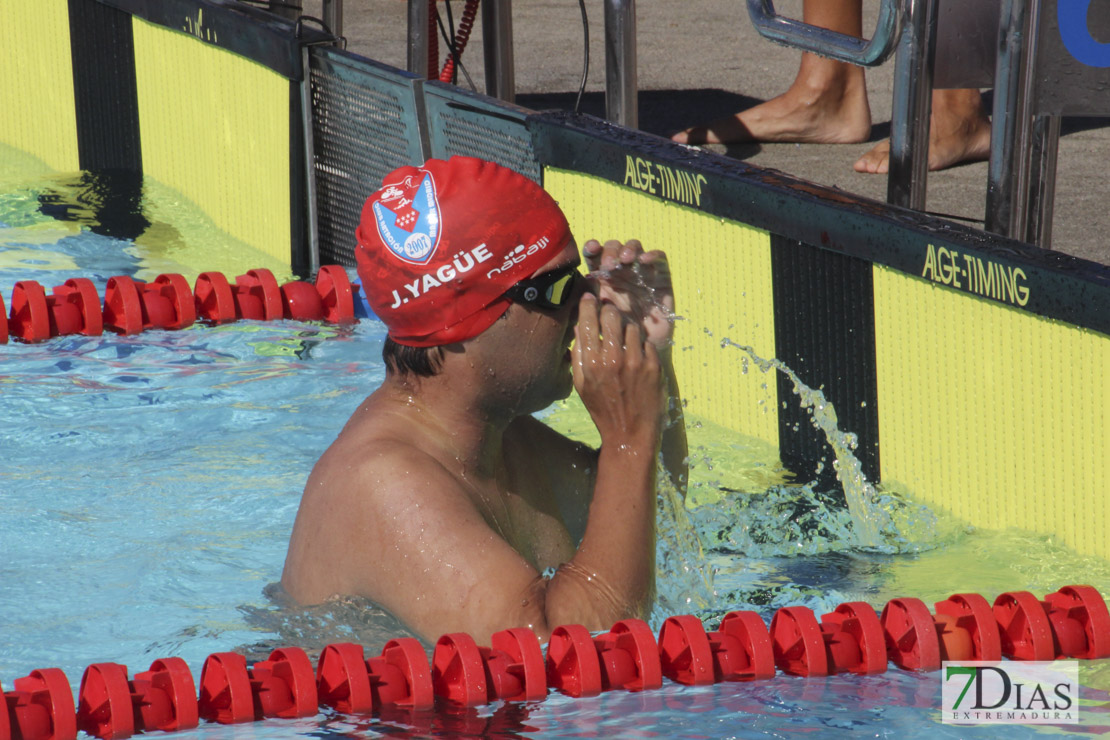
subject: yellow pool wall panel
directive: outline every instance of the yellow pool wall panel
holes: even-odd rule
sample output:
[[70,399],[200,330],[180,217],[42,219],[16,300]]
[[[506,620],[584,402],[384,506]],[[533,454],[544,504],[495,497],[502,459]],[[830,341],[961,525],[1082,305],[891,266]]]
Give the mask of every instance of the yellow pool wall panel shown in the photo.
[[221,230],[288,265],[290,257],[291,226],[290,137],[290,81],[261,64],[206,43],[186,33],[174,31],[133,16],[137,86],[144,174],[180,192],[206,213]]
[[1107,503],[1110,479],[1107,415],[1110,369],[1110,336],[981,299],[885,267],[874,266],[876,342],[882,477],[889,484],[904,488],[923,501],[946,510],[976,526],[997,529],[1012,527],[1056,534],[1060,541],[1081,553],[1110,558],[1110,507]]
[[0,142],[38,158],[47,168],[63,171],[79,170],[76,116],[71,54],[68,3],[64,0],[11,0],[0,5],[5,12],[0,28],[0,46],[5,57],[4,74],[0,75]]
[[737,348],[720,346],[725,337],[750,346],[763,358],[775,356],[770,237],[765,231],[659,199],[596,176],[549,167],[544,170],[544,186],[565,211],[579,246],[589,239],[640,239],[646,250],[661,249],[667,253],[673,277],[677,316],[673,356],[682,396],[687,401],[688,412],[760,440],[778,445],[778,423],[775,376],[758,371]]

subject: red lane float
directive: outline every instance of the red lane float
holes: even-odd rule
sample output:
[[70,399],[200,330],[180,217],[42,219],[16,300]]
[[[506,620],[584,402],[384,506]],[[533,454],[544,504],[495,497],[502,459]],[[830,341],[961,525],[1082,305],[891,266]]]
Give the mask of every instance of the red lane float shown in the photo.
[[32,671],[28,676],[16,679],[14,683],[14,690],[0,694],[0,740],[75,740],[77,733],[77,726],[74,702],[68,679],[59,668],[47,668]]
[[658,647],[653,634],[646,623],[638,619],[627,619],[616,623],[608,633],[593,637],[581,625],[565,625],[554,630],[548,647],[547,668],[548,683],[553,688],[572,696],[592,696],[605,690],[622,689],[635,692],[662,686],[662,669]]
[[195,298],[183,276],[171,273],[158,275],[153,284],[146,285],[145,291],[150,294],[156,291],[159,295],[171,303],[173,310],[174,321],[161,328],[173,330],[179,330],[192,325],[196,320]]
[[127,276],[110,277],[106,287],[103,314],[104,325],[120,334],[130,335],[153,329],[179,330],[193,324],[197,320],[193,294],[184,278],[176,274],[160,274],[151,284],[137,281]]
[[[57,336],[74,334],[99,335],[103,329],[100,301],[92,282],[84,277],[66,280],[64,285],[54,287],[51,294],[46,294],[43,288],[35,281],[19,281],[13,290],[12,303],[11,333],[26,342],[38,342]],[[5,333],[0,330],[0,343],[7,340]],[[4,307],[0,301],[0,313]]]
[[[103,320],[106,327],[122,335],[132,335],[140,332],[144,329],[143,306],[138,285],[133,279],[127,276],[115,276],[108,279],[105,292]],[[169,307],[156,300],[154,302],[155,318],[164,318],[157,309]]]
[[418,640],[411,638],[400,638],[386,642],[380,657],[368,660],[367,665],[376,704],[396,706],[417,710],[428,709],[435,705],[431,670],[427,656]]
[[631,618],[619,621],[606,633],[593,639],[600,660],[603,690],[622,689],[632,692],[658,688],[662,686],[662,672],[658,647],[650,627],[643,620]]
[[77,728],[95,737],[111,740],[126,738],[136,733],[157,730],[169,732],[194,728],[199,724],[198,703],[190,670],[181,658],[169,658],[155,661],[149,670],[136,675],[133,680],[128,680],[126,666],[113,663],[100,663],[89,666],[82,677],[77,707]]
[[888,658],[883,629],[877,613],[869,604],[862,602],[850,602],[839,605],[833,612],[821,616],[821,627],[830,673],[876,674],[887,671]]
[[354,289],[344,269],[336,265],[321,266],[317,276],[315,286],[317,292],[321,297],[324,310],[324,319],[330,323],[343,324],[355,322],[354,295]]
[[943,660],[997,660],[999,652],[1016,659],[1110,658],[1110,612],[1097,589],[1079,585],[1065,587],[1041,601],[1024,590],[1000,595],[991,606],[978,594],[956,594],[937,604],[935,618],[921,600],[905,598],[890,600],[879,617],[865,602],[846,602],[819,620],[806,607],[786,607],[776,611],[769,631],[755,612],[729,612],[716,632],[707,633],[697,617],[671,617],[662,624],[658,644],[645,622],[633,618],[616,623],[608,633],[593,636],[581,625],[564,625],[553,630],[545,663],[537,638],[529,629],[507,629],[492,636],[491,647],[479,647],[470,636],[459,632],[440,638],[431,667],[420,643],[408,637],[387,642],[380,657],[365,660],[361,645],[333,644],[323,650],[315,676],[303,649],[283,647],[249,668],[244,657],[234,653],[215,653],[204,662],[198,699],[193,696],[192,674],[180,658],[161,659],[129,681],[126,666],[113,663],[91,664],[83,675],[76,709],[66,676],[58,669],[41,669],[15,681],[14,691],[0,692],[0,740],[74,740],[79,729],[99,738],[121,738],[151,730],[171,731],[196,727],[200,717],[225,724],[279,717],[311,717],[321,704],[352,713],[430,710],[437,695],[455,706],[470,707],[492,701],[531,701],[546,696],[545,676],[551,687],[572,696],[589,696],[617,688],[634,691],[661,686],[663,674],[682,684],[698,684],[772,677],[776,664],[786,673],[811,676],[847,671],[866,673],[884,670],[884,654],[902,668],[928,671]]
[[1056,641],[1056,658],[1098,659],[1110,657],[1110,611],[1098,591],[1091,586],[1067,586],[1047,596],[1044,602]]
[[250,681],[245,658],[235,653],[213,653],[206,660],[202,668],[198,701],[200,716],[206,720],[223,724],[233,724],[253,721],[255,717]]
[[196,728],[199,723],[199,711],[193,676],[187,665],[181,658],[171,657],[154,661],[148,670],[135,675],[130,685],[139,702],[139,711],[142,731],[156,729],[167,732]]
[[745,681],[769,678],[775,674],[774,653],[767,627],[754,611],[732,611],[723,618],[719,630],[707,633],[699,619],[690,615],[671,617],[664,621],[659,636],[659,647],[663,674],[672,680],[689,685],[705,685],[722,681]]
[[320,268],[314,285],[303,281],[294,281],[283,284],[280,289],[283,302],[285,318],[304,321],[315,320],[323,320],[330,323],[343,324],[355,322],[354,289],[344,269],[336,265],[327,265]]
[[481,654],[475,641],[467,633],[452,633],[440,637],[435,647],[432,663],[432,678],[435,695],[444,699],[453,705],[468,707],[477,706],[487,702],[487,688],[485,670]]
[[264,268],[254,269],[236,278],[233,287],[221,273],[209,272],[199,275],[195,289],[198,314],[211,323],[225,323],[239,319],[260,320],[273,320],[281,318],[303,321],[321,320],[338,324],[355,322],[354,301],[354,289],[343,267],[333,265],[320,267],[315,285],[302,281],[292,281],[279,286],[272,273]]
[[1040,601],[1032,594],[1026,591],[1017,591],[1001,594],[994,602],[993,612],[1000,630],[1002,652],[1005,657],[1017,660],[1050,661],[1055,658],[1054,640],[1051,623]]
[[906,670],[927,671],[938,670],[941,666],[941,649],[936,624],[928,608],[921,600],[914,598],[898,598],[890,601],[884,608],[880,618],[885,634],[888,657],[898,667]]
[[252,688],[256,693],[262,717],[272,717],[293,718],[311,716],[317,713],[318,705],[315,676],[310,660],[301,648],[287,647],[274,650],[266,661],[257,662],[250,671]]
[[965,593],[954,595],[943,601],[936,602],[934,622],[940,642],[942,661],[998,661],[1002,659],[1001,639],[999,629],[989,602],[979,594]]
[[[78,333],[89,336],[97,336],[103,333],[103,323],[102,308],[100,298],[92,281],[86,278],[72,278],[66,280],[63,285],[53,288],[55,302],[65,301],[78,307],[81,319],[79,328],[72,332],[65,333]],[[56,334],[63,334],[55,318],[51,328],[52,332]]]
[[200,717],[223,724],[241,723],[269,717],[295,718],[315,715],[318,706],[315,677],[310,661],[302,649],[294,647],[275,649],[266,661],[261,661],[248,668],[243,657],[234,653],[218,653],[209,656],[202,670],[199,703]]
[[249,270],[245,275],[237,276],[234,291],[237,317],[242,319],[268,321],[283,318],[283,302],[280,288],[271,271],[263,268]]
[[321,653],[317,666],[317,690],[319,702],[323,705],[332,707],[345,714],[367,714],[374,710],[374,704],[369,675],[366,665],[363,646],[352,643],[328,644]]
[[547,690],[544,655],[538,638],[532,630],[524,628],[512,628],[492,634],[490,648],[479,648],[486,666],[489,700],[518,701],[535,701],[546,697]]
[[335,265],[321,266],[314,285],[301,281],[293,281],[279,286],[271,271],[264,268],[253,269],[237,277],[233,286],[220,272],[204,272],[198,276],[193,291],[181,275],[164,273],[148,284],[126,276],[113,276],[107,283],[103,306],[92,282],[85,278],[71,278],[48,294],[35,280],[18,281],[13,289],[10,319],[0,296],[0,345],[12,335],[25,342],[39,342],[58,336],[73,334],[100,335],[105,327],[126,336],[150,329],[179,330],[201,320],[211,324],[223,324],[241,319],[258,320],[287,319],[345,324],[354,322],[356,286],[352,285],[344,268]]
[[195,309],[198,318],[208,323],[216,325],[235,321],[237,317],[235,299],[230,286],[225,276],[219,272],[205,272],[198,275],[194,287]]
[[[775,671],[773,648],[767,627],[757,613],[750,611],[734,611],[725,615],[717,633],[710,633],[711,646],[720,660],[723,680],[753,680],[773,678]],[[733,641],[738,642],[743,651],[743,659],[738,651],[732,648]],[[717,639],[721,641],[720,649],[713,644]]]
[[595,696],[602,691],[602,682],[600,662],[589,631],[584,626],[572,624],[557,627],[553,630],[548,646],[546,661],[547,679],[549,686],[572,697],[582,697]]
[[839,605],[833,612],[822,615],[819,622],[811,610],[804,607],[784,607],[774,614],[770,631],[777,666],[786,673],[803,676],[821,676],[842,673],[874,674],[886,671],[888,660],[885,634],[879,617],[871,606],[863,602],[850,602]]
[[430,709],[434,704],[433,682],[427,657],[420,643],[412,638],[398,638],[385,643],[381,656],[365,660],[362,646],[349,643],[328,645],[321,654],[317,669],[317,685],[320,703],[347,713],[368,713],[386,707],[401,707],[416,710]]
[[776,666],[784,673],[801,676],[825,676],[830,672],[821,630],[814,613],[808,607],[794,606],[781,608],[773,615],[770,630]]
[[316,287],[309,283],[302,281],[292,281],[282,285],[280,289],[284,307],[284,318],[305,321],[314,321],[325,320],[325,311],[322,298]]
[[661,627],[658,641],[663,675],[673,681],[687,685],[708,685],[722,679],[716,678],[717,668],[708,636],[700,619],[692,615],[670,616]]
[[1003,655],[1016,660],[1051,660],[1065,658],[1081,658],[1086,659],[1110,657],[1110,614],[1100,594],[1091,586],[1067,586],[1039,601],[1029,592],[1019,591],[1002,594],[995,600],[993,611],[1000,630]]
[[24,280],[16,283],[13,289],[9,329],[10,333],[26,342],[39,342],[50,338],[50,318],[44,289],[36,281]]

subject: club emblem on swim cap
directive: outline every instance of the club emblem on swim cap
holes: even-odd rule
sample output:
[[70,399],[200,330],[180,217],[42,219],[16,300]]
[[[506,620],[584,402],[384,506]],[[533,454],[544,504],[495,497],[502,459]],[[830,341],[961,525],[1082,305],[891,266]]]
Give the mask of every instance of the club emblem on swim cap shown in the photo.
[[424,172],[418,183],[414,176],[406,177],[402,182],[384,186],[378,198],[372,205],[377,231],[385,245],[400,259],[415,264],[426,264],[435,252],[441,236],[440,209],[437,201],[434,182],[430,173]]

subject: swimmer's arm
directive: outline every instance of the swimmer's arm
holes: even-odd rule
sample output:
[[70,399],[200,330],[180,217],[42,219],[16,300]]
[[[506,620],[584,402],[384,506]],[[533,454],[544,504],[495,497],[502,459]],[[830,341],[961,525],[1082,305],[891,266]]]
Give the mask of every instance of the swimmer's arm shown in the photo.
[[[662,421],[661,445],[656,425],[638,425],[642,435],[610,431],[611,443],[596,450],[571,440],[528,416],[519,428],[537,448],[549,451],[549,476],[560,491],[560,498],[571,496],[573,515],[564,514],[564,522],[579,547],[574,557],[558,571],[546,588],[547,604],[546,613],[551,627],[569,623],[586,623],[592,629],[606,629],[621,618],[647,615],[654,596],[654,530],[657,452],[662,452],[663,467],[683,495],[687,472],[686,438],[680,401],[668,401]],[[678,389],[668,350],[659,353],[661,370],[667,394],[678,400]]]
[[[566,524],[576,542],[581,543],[575,556],[547,586],[547,614],[552,626],[593,621],[592,629],[606,629],[619,619],[648,614],[654,595],[655,458],[656,440],[646,437],[637,441],[627,438],[620,444],[602,445],[600,452],[572,441],[545,427],[548,436],[556,439],[547,441],[547,449],[562,449],[559,459],[569,463],[566,467],[576,474],[587,473],[573,482],[589,491],[582,504],[582,524],[567,516]],[[668,399],[659,449],[664,469],[679,493],[685,497],[687,476],[687,440],[677,382],[668,348],[658,353]],[[576,615],[565,612],[567,608],[576,609]]]
[[[571,511],[564,509],[565,524],[577,543],[582,538],[586,511],[595,484],[599,450],[569,438],[531,417],[521,417],[520,426],[537,448],[548,451],[550,460],[547,473],[560,493],[560,504],[569,499]],[[660,443],[661,462],[673,487],[685,498],[688,479],[688,448],[683,408],[677,378],[671,359],[671,347],[658,350],[666,397],[666,406]]]
[[654,345],[646,341],[639,325],[624,322],[617,307],[588,293],[581,296],[572,357],[574,384],[601,436],[596,475],[585,534],[573,558],[559,569],[547,588],[548,615],[556,625],[578,619],[595,629],[605,628],[621,618],[646,615],[654,596],[655,564],[656,459],[659,452],[665,409],[660,358]]
[[[654,545],[642,541],[635,556],[618,543],[628,540],[618,533],[597,527],[576,555],[548,581],[491,526],[458,481],[419,450],[378,450],[379,458],[351,468],[337,467],[344,472],[322,482],[325,487],[342,486],[346,491],[333,509],[333,525],[321,533],[321,546],[330,549],[329,570],[349,573],[349,579],[336,587],[342,592],[371,598],[431,643],[447,632],[464,631],[485,645],[493,632],[510,627],[529,627],[544,641],[557,625],[577,622],[592,630],[606,629],[621,618],[641,615],[650,598],[651,574],[629,565],[641,562]],[[599,488],[590,516],[619,517],[615,529],[652,532],[654,506],[640,506],[636,512],[613,504],[632,484],[642,493],[651,488],[652,469],[644,466],[641,458],[616,451],[602,454]],[[623,581],[630,579],[626,571],[639,579],[631,591]],[[584,573],[597,573],[591,580]]]
[[592,630],[607,629],[620,619],[646,616],[654,599],[655,573],[655,458],[657,438],[653,435],[640,438],[627,437],[622,444],[603,444],[598,454],[597,473],[584,536],[574,556],[560,567],[546,587],[546,616],[550,627],[572,623],[581,624]]

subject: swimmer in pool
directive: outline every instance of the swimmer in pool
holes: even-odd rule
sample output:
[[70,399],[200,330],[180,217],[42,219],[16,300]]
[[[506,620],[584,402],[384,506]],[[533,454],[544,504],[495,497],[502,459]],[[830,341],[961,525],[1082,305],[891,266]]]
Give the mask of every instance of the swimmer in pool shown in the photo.
[[[582,252],[591,278],[579,274],[580,255],[560,207],[536,183],[497,165],[468,157],[398,169],[366,203],[357,235],[359,273],[371,306],[389,330],[383,353],[387,370],[384,383],[363,402],[310,474],[291,537],[282,582],[290,597],[307,606],[341,595],[367,596],[431,642],[447,632],[466,631],[481,643],[500,629],[525,626],[546,640],[555,626],[574,623],[605,630],[619,619],[647,614],[654,597],[656,460],[681,491],[686,477],[686,441],[671,356],[673,297],[665,255],[631,241],[585,242]],[[570,440],[530,416],[571,393],[576,389],[601,436],[599,451]]]

